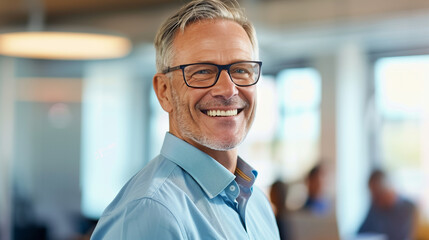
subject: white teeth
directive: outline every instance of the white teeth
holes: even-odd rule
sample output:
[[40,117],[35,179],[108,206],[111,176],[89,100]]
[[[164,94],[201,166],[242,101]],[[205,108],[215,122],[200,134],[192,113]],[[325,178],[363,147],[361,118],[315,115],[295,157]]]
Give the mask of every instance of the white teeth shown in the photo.
[[238,111],[239,110],[235,109],[233,110],[226,110],[228,111],[220,110],[209,110],[207,111],[207,115],[213,117],[222,117],[233,116],[237,115]]

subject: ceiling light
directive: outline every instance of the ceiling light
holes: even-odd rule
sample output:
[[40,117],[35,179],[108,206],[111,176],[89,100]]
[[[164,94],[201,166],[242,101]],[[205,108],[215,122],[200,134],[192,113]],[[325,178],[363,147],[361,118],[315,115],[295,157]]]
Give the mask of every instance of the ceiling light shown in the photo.
[[81,60],[118,58],[126,56],[130,51],[131,47],[131,43],[128,39],[123,37],[103,34],[81,33],[59,32],[18,32],[14,33],[8,33],[0,34],[0,54],[8,56],[28,58],[45,59]]

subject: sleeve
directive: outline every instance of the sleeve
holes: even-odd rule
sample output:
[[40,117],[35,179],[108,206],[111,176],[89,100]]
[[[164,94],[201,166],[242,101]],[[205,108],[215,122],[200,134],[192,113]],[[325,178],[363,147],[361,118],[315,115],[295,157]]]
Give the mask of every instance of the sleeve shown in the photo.
[[165,205],[153,199],[145,198],[131,203],[123,210],[102,217],[97,225],[97,226],[90,240],[122,240],[155,239],[164,239],[168,240],[179,239],[187,239],[185,233],[183,226],[179,222],[177,218],[173,214]]

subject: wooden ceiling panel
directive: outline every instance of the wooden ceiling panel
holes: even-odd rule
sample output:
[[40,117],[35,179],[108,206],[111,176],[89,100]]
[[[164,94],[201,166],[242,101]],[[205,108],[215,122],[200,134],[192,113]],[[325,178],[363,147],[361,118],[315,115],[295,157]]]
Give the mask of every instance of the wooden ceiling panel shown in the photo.
[[155,7],[170,3],[178,2],[182,2],[184,1],[172,0],[59,0],[46,0],[44,5],[47,16],[57,17],[60,15],[67,15],[81,13],[85,14],[92,13],[99,13],[115,11],[132,10],[143,9]]
[[22,19],[26,18],[28,11],[27,7],[24,1],[20,0],[0,0],[0,25],[12,23],[16,21],[22,21]]
[[30,4],[43,6],[46,24],[50,19],[69,18],[78,15],[86,15],[110,13],[113,12],[154,8],[173,3],[182,3],[187,1],[185,0],[0,0],[0,27],[9,24],[20,23],[27,20],[30,10]]

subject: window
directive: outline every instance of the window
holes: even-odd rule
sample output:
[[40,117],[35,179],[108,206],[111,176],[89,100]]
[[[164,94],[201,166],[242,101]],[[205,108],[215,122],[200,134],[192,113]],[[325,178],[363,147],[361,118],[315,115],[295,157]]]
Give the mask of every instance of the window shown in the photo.
[[[392,183],[397,189],[401,193],[418,202],[425,203],[429,202],[429,192],[422,182],[428,182],[427,177],[429,173],[429,121],[429,55],[411,56],[382,58],[377,61],[375,65],[375,88],[376,104],[379,120],[379,129],[380,165],[390,173]],[[426,213],[429,218],[429,205],[421,206]]]
[[313,69],[309,68],[303,68],[299,69],[291,69],[282,71],[278,76],[280,104],[281,119],[277,138],[281,140],[280,156],[283,156],[284,172],[287,178],[294,180],[301,177],[318,161],[319,151],[320,123],[320,116],[321,82],[319,74]]

